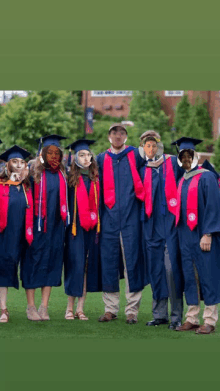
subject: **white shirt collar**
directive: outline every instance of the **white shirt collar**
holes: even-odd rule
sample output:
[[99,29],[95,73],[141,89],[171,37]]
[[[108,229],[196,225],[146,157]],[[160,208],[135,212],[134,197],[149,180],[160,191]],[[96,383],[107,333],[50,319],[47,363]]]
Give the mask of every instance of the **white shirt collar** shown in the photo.
[[[155,155],[152,159],[152,161],[156,161],[156,158]],[[150,158],[149,159],[146,155],[146,159],[147,163],[148,161]]]

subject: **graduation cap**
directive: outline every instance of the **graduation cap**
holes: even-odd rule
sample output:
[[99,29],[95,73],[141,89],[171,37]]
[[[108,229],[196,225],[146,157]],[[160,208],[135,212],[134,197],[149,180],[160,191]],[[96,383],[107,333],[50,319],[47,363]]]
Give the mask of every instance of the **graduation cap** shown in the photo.
[[[188,149],[195,150],[195,146],[203,141],[203,140],[187,137],[181,137],[181,138],[171,143],[171,145],[176,145],[177,150],[178,154],[181,150]],[[179,151],[177,147],[177,145],[179,147]]]
[[202,167],[204,168],[212,172],[213,172],[217,179],[217,180],[220,179],[220,176],[216,171],[209,161],[207,159],[203,162]]
[[86,150],[90,151],[89,146],[95,143],[95,140],[79,139],[66,147],[65,149],[69,149],[68,165],[70,166],[71,162],[71,152],[72,150],[76,153],[81,150]]
[[25,159],[30,156],[30,153],[26,150],[22,148],[21,149],[18,145],[14,145],[14,146],[7,150],[2,154],[0,155],[0,159],[4,161],[8,162],[10,159],[15,158]]
[[50,135],[42,137],[36,140],[39,143],[38,154],[39,155],[43,143],[44,148],[45,147],[50,145],[54,145],[58,147],[59,149],[60,145],[60,140],[65,139],[66,139],[66,137],[53,134],[54,135]]

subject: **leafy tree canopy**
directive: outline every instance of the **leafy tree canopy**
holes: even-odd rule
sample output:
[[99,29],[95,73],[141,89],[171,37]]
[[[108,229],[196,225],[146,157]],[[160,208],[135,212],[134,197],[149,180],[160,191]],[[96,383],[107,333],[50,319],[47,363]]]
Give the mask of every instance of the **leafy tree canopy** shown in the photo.
[[27,97],[23,97],[15,96],[10,102],[5,105],[0,113],[0,137],[3,142],[1,149],[6,149],[16,144],[26,149],[35,155],[38,147],[35,140],[46,135],[55,133],[69,138],[68,142],[72,142],[78,137],[83,136],[83,110],[79,104],[77,95],[67,91],[51,91],[33,91],[29,92]]

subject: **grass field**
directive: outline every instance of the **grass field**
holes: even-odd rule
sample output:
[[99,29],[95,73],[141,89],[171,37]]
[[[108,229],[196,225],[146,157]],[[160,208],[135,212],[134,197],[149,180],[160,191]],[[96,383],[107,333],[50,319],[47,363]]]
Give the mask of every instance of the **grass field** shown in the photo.
[[[118,320],[108,323],[99,323],[97,320],[100,315],[104,313],[104,306],[102,300],[101,293],[88,293],[84,309],[86,314],[90,320],[85,322],[78,320],[68,321],[64,319],[66,304],[66,297],[63,286],[54,289],[53,287],[49,305],[49,313],[51,320],[47,322],[32,322],[26,319],[26,301],[25,292],[22,287],[18,291],[14,289],[9,289],[7,305],[10,313],[10,319],[8,324],[0,324],[0,339],[32,339],[36,340],[51,339],[70,339],[77,340],[81,338],[86,339],[110,339],[144,339],[153,340],[157,338],[167,339],[194,340],[207,339],[212,340],[220,337],[220,326],[213,335],[203,336],[197,335],[193,332],[188,332],[182,333],[170,330],[164,325],[157,327],[149,327],[145,326],[146,322],[152,319],[151,310],[151,290],[149,286],[144,289],[142,301],[137,324],[131,325],[126,324],[124,310],[125,306],[124,283],[122,279],[121,284],[121,305]],[[38,307],[40,303],[40,291],[38,288],[36,296],[36,303]]]

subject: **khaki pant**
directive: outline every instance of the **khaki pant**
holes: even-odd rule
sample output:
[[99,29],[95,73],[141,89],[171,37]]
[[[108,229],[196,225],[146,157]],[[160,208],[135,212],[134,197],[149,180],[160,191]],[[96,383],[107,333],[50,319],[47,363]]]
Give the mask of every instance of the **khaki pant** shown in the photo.
[[[137,318],[138,313],[141,301],[142,293],[142,291],[136,292],[130,292],[129,289],[129,285],[126,266],[126,262],[125,258],[123,242],[121,232],[120,234],[120,239],[123,261],[124,267],[125,285],[126,287],[125,292],[127,304],[126,303],[125,312],[126,316],[130,315],[134,315],[135,318]],[[105,306],[105,312],[109,312],[115,315],[119,312],[119,308],[120,294],[119,292],[115,292],[111,293],[103,292],[103,299]]]
[[[204,324],[207,324],[215,327],[216,324],[218,320],[218,309],[217,305],[213,305],[209,306],[205,306],[203,313]],[[199,320],[200,304],[198,305],[190,305],[188,306],[188,310],[186,314],[186,321],[188,321],[193,324],[199,324]]]
[[[186,315],[186,321],[188,321],[193,324],[199,324],[200,303],[200,299],[199,280],[198,273],[196,269],[195,264],[194,266],[195,276],[197,284],[199,305],[189,305],[188,308]],[[214,305],[206,306],[206,304],[203,312],[203,316],[204,324],[210,325],[215,327],[216,324],[218,320],[218,305]]]

